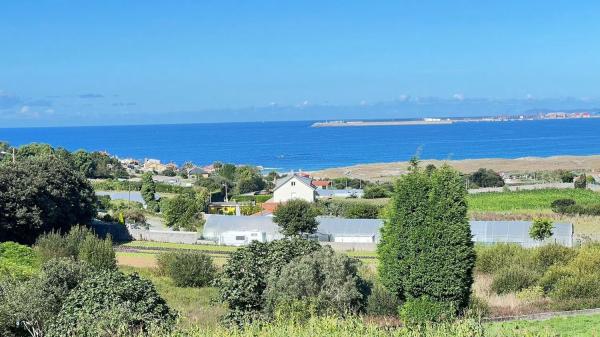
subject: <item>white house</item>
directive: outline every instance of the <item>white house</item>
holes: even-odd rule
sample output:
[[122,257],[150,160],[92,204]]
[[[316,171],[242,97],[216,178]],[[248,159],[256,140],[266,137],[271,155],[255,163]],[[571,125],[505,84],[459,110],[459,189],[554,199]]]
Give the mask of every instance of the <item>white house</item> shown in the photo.
[[293,199],[301,199],[310,202],[314,202],[316,198],[316,189],[312,184],[312,179],[308,177],[293,174],[284,177],[278,180],[273,191],[273,201],[276,203],[286,202]]

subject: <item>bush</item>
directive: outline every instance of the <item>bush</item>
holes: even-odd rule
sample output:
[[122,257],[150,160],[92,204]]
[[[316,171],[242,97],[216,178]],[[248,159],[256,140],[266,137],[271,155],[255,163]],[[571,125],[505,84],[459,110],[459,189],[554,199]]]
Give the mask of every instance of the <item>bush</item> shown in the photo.
[[519,266],[514,266],[499,270],[494,276],[491,286],[491,290],[498,294],[510,293],[511,292],[516,292],[534,285],[539,278],[539,275],[530,269],[526,269]]
[[104,240],[98,238],[94,235],[87,235],[79,247],[78,260],[87,262],[91,266],[97,269],[116,269],[116,259],[110,235]]
[[392,316],[397,314],[400,306],[403,303],[382,285],[379,283],[375,283],[368,298],[367,302],[366,313],[370,315],[381,316]]
[[407,326],[422,325],[433,322],[441,322],[453,320],[456,316],[456,309],[455,304],[448,302],[443,302],[432,300],[425,296],[415,299],[410,299],[400,308],[399,313],[400,317]]
[[502,243],[489,246],[477,246],[476,251],[476,268],[478,272],[492,274],[504,268],[507,268],[513,266],[521,266],[525,268],[531,267],[533,263],[530,251],[517,244],[506,244]]
[[385,198],[389,196],[389,192],[383,186],[379,185],[369,185],[364,188],[364,191],[363,198],[368,199]]
[[47,233],[39,237],[34,247],[40,258],[43,262],[56,258],[71,258],[88,262],[92,267],[99,268],[107,268],[111,269],[116,268],[116,259],[110,236],[105,239],[101,239],[96,236],[93,231],[85,227],[77,226],[71,229],[67,235],[61,235],[56,232]]
[[568,267],[559,265],[554,265],[549,267],[544,274],[540,279],[538,283],[543,289],[545,293],[551,292],[562,279],[570,277],[575,274]]
[[358,276],[358,260],[353,259],[344,254],[336,254],[331,247],[327,246],[306,256],[301,256],[293,260],[278,271],[274,270],[269,275],[265,292],[267,313],[272,314],[279,304],[291,301],[297,301],[305,299],[312,299],[318,315],[329,314],[342,315],[361,312],[365,307],[369,289],[365,281]]
[[484,188],[491,187],[502,187],[505,185],[504,181],[500,175],[494,171],[490,169],[480,168],[479,170],[471,174],[468,178],[470,183],[478,187]]
[[517,299],[518,299],[525,302],[526,303],[534,303],[543,299],[544,295],[544,291],[543,287],[539,286],[534,286],[527,288],[523,289],[516,294]]
[[479,318],[483,317],[487,317],[490,315],[491,311],[490,305],[482,298],[478,297],[472,294],[470,298],[469,304],[464,313],[464,316],[469,317]]
[[157,259],[159,273],[170,277],[176,286],[181,287],[203,287],[209,285],[213,280],[216,274],[216,270],[211,257],[201,252],[193,251],[185,251],[181,252],[173,252],[160,254]]
[[224,267],[221,278],[219,279],[220,299],[228,305],[229,311],[224,319],[227,323],[243,324],[247,320],[255,319],[265,307],[264,294],[267,284],[267,278],[270,273],[277,273],[288,263],[296,257],[307,255],[321,248],[317,241],[297,239],[276,240],[268,243],[254,242],[233,252]]
[[554,288],[548,295],[554,300],[585,299],[600,297],[600,274],[594,273],[583,273],[575,276],[565,277],[559,280],[556,284]]
[[48,262],[43,266],[40,275],[27,281],[19,281],[4,283],[0,288],[0,335],[24,335],[28,333],[43,335],[50,324],[60,310],[63,302],[72,289],[76,288],[83,279],[89,275],[90,269],[84,264],[78,263],[71,259],[56,259]]
[[356,202],[348,205],[348,206],[344,212],[344,217],[354,219],[376,219],[380,217],[380,212],[383,208],[379,205],[362,202]]
[[571,248],[561,245],[553,243],[553,244],[544,245],[535,249],[533,255],[533,259],[537,270],[541,272],[545,272],[550,266],[557,264],[563,265],[567,263],[573,259],[577,254],[575,250]]
[[551,208],[554,212],[562,214],[564,214],[568,208],[575,205],[576,201],[572,199],[557,199],[551,203]]
[[38,267],[38,261],[34,251],[29,247],[12,242],[0,243],[0,279],[7,278],[7,277],[19,280],[25,280],[35,275]]
[[146,332],[150,327],[159,326],[168,330],[173,326],[177,315],[167,305],[165,301],[161,298],[151,282],[140,278],[137,274],[127,275],[117,271],[101,271],[87,278],[75,289],[71,292],[65,300],[60,311],[50,327],[47,336],[51,337],[68,336],[99,336],[132,335],[138,332]]

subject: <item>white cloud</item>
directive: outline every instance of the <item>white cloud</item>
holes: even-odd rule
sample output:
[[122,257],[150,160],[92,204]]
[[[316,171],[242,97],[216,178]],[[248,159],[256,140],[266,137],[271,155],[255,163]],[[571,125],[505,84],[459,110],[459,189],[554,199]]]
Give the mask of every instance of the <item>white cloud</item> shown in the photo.
[[22,114],[26,114],[30,111],[30,107],[26,105],[25,105],[21,107],[19,111]]

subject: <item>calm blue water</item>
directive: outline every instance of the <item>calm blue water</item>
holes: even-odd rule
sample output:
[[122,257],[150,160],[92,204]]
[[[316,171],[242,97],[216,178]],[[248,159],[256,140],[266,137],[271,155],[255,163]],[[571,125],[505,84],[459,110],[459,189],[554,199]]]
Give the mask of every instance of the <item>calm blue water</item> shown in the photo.
[[251,164],[283,170],[295,169],[311,170],[362,163],[406,161],[419,150],[422,159],[513,158],[528,156],[575,155],[600,154],[600,119],[584,120],[555,120],[488,123],[459,123],[448,125],[427,125],[370,127],[310,128],[311,122],[284,122],[174,125],[41,128],[0,129],[0,139],[18,145],[34,142],[43,142],[69,149],[105,150],[120,157],[157,158],[165,162],[173,161],[180,164],[186,161],[192,161],[198,164],[207,164],[217,160],[242,164]]

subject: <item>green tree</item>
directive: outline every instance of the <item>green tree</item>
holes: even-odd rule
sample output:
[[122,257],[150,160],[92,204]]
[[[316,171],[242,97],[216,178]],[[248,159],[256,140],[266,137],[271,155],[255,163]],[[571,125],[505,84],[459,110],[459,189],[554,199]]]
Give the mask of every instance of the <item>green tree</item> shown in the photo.
[[40,234],[54,230],[67,231],[76,224],[88,224],[96,214],[96,197],[92,187],[88,181],[68,164],[56,158],[48,156],[38,156],[19,160],[15,163],[5,163],[0,166],[0,241],[15,241],[23,243],[33,243]]
[[559,170],[558,173],[561,182],[566,183],[573,183],[575,178],[575,174],[572,173],[572,172],[564,170]]
[[319,223],[316,221],[317,211],[315,207],[310,203],[304,200],[298,199],[294,199],[279,205],[273,214],[273,222],[277,224],[281,229],[281,233],[286,236],[296,236],[315,233]]
[[585,174],[583,174],[579,176],[574,181],[574,188],[579,189],[586,189],[587,187],[587,178]]
[[472,273],[475,261],[475,254],[467,215],[466,190],[460,174],[445,164],[428,175],[415,165],[409,173],[397,180],[388,213],[388,218],[383,225],[381,242],[378,247],[380,266],[379,270],[381,279],[385,286],[401,300],[413,300],[425,297],[433,301],[450,302],[458,311],[468,305],[473,279]]
[[346,203],[347,207],[343,213],[344,217],[354,219],[375,219],[379,218],[382,207],[378,205],[364,202],[353,202],[351,203]]
[[145,172],[142,176],[142,183],[140,191],[143,199],[148,206],[154,205],[156,202],[155,196],[156,192],[156,185],[152,177],[152,172]]
[[480,168],[479,170],[471,174],[468,179],[470,183],[482,188],[491,187],[503,187],[505,183],[500,175],[494,171],[490,169]]
[[552,236],[553,234],[552,230],[554,226],[551,220],[546,218],[537,218],[533,220],[533,221],[531,226],[529,230],[529,234],[531,238],[538,241],[542,241]]
[[199,229],[202,224],[202,213],[206,207],[207,195],[207,191],[203,189],[198,192],[191,191],[178,194],[175,197],[167,199],[163,202],[163,212],[166,226],[176,230],[184,229],[190,231],[195,231]]

